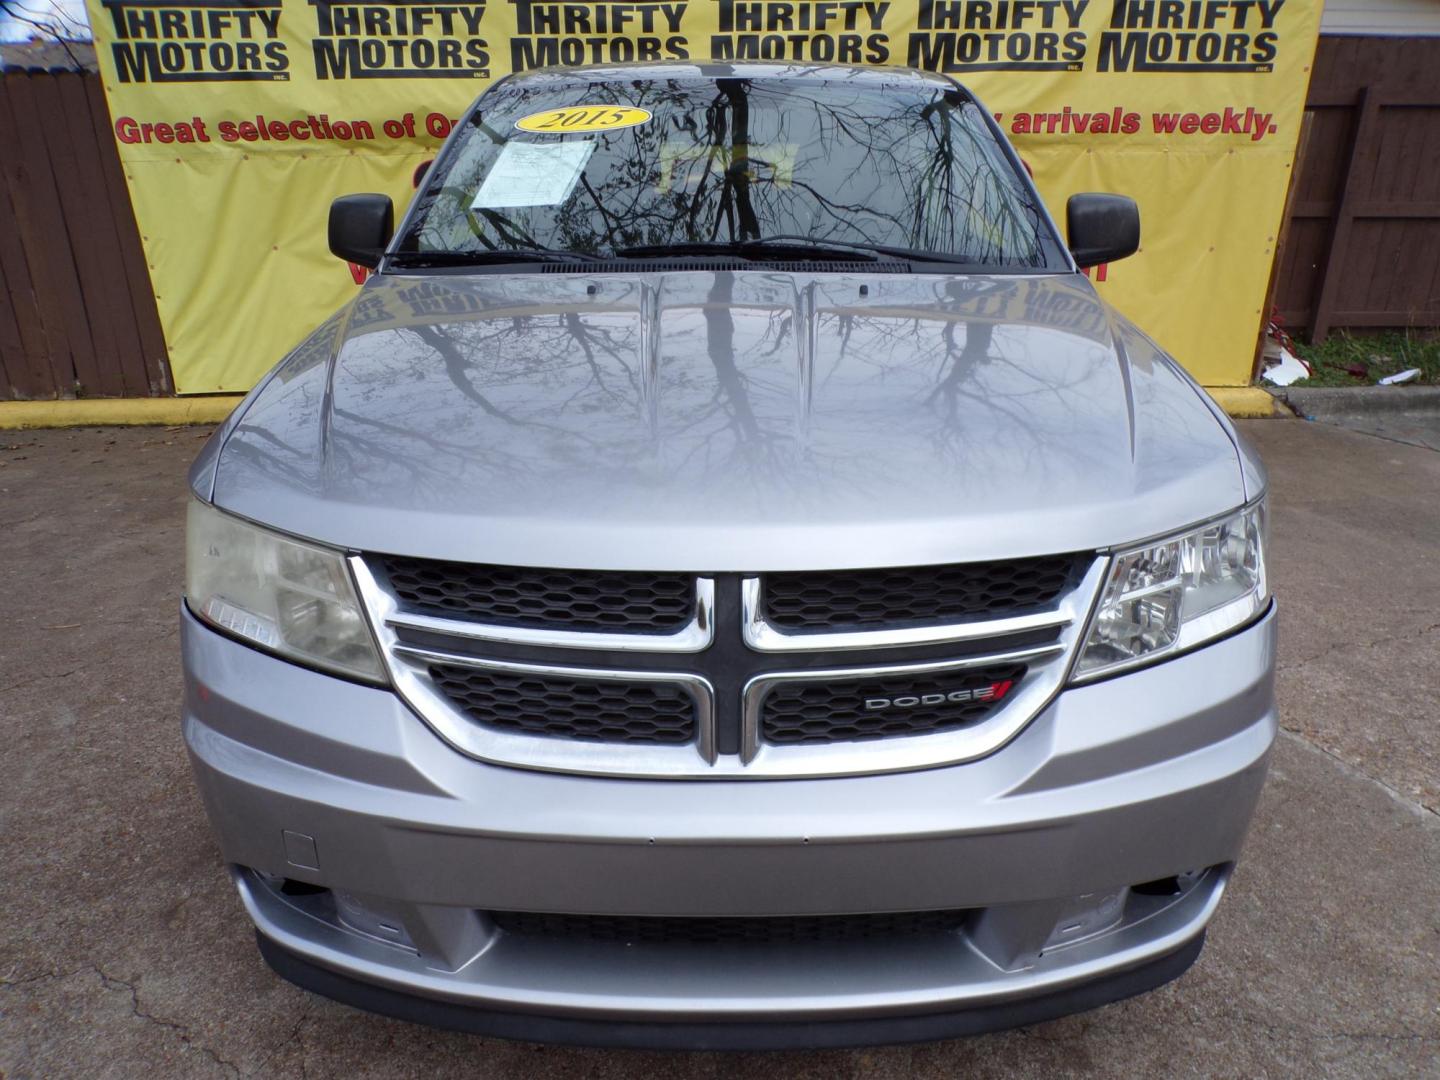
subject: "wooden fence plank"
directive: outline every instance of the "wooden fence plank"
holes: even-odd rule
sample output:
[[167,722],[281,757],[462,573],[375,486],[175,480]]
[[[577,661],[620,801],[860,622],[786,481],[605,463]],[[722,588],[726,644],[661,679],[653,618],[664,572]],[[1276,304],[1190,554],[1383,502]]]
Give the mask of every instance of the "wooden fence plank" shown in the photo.
[[114,352],[101,369],[114,372],[119,389],[115,392],[127,396],[143,396],[149,393],[143,354],[127,284],[124,279],[124,265],[119,246],[117,224],[108,201],[100,159],[102,150],[96,141],[84,85],[85,76],[74,72],[55,75],[58,102],[73,149],[80,198],[84,206],[84,236],[78,239],[72,228],[72,240],[77,240],[77,263],[92,270],[87,287],[87,307],[102,312]]
[[2,262],[0,262],[0,396],[8,395],[14,397],[23,393],[22,387],[29,382],[29,359],[26,354],[12,304],[8,302],[10,291]]
[[[1418,220],[1440,218],[1440,201],[1418,202],[1365,200],[1356,202],[1352,210],[1353,217],[1358,220],[1374,219]],[[1314,200],[1296,203],[1290,215],[1291,219],[1333,219],[1338,205],[1332,201]]]
[[53,241],[67,246],[79,286],[78,305],[72,300],[72,317],[81,318],[88,325],[92,351],[88,365],[77,356],[77,375],[83,392],[89,396],[123,396],[125,387],[117,361],[120,345],[110,310],[104,299],[106,286],[96,254],[95,238],[103,228],[98,218],[104,209],[88,199],[74,137],[61,106],[59,87],[66,75],[53,75],[42,82],[30,81],[38,129],[47,149],[65,228]]
[[96,145],[102,148],[100,158],[111,215],[117,227],[124,276],[139,337],[146,376],[147,392],[152,395],[169,394],[173,388],[166,345],[147,264],[124,173],[116,150],[108,112],[99,77],[90,77],[85,84]]
[[[7,324],[14,327],[14,337],[5,339],[6,384],[0,389],[6,396],[18,398],[54,397],[55,379],[50,360],[51,352],[20,237],[17,215],[11,202],[9,188],[4,176],[0,174],[0,277],[3,281],[0,297],[8,317]],[[7,107],[0,99],[0,145],[5,145]]]
[[97,363],[86,320],[75,316],[80,287],[68,246],[65,223],[43,135],[39,129],[29,75],[9,73],[3,77],[14,137],[4,143],[17,151],[0,157],[6,164],[21,239],[51,349],[51,364],[59,396],[74,396],[76,382],[91,380]]
[[1339,272],[1346,254],[1354,218],[1354,204],[1364,193],[1357,191],[1356,178],[1373,165],[1373,147],[1379,144],[1374,130],[1379,112],[1379,98],[1367,85],[1358,91],[1355,104],[1355,120],[1345,176],[1339,192],[1329,248],[1321,271],[1314,323],[1311,329],[1312,342],[1323,342],[1332,324],[1331,315],[1341,280]]
[[34,114],[27,106],[30,95],[25,93],[29,77],[23,74],[0,75],[0,146],[14,149],[0,155],[0,169],[9,193],[21,258],[27,271],[45,339],[43,361],[50,374],[46,380],[53,396],[74,396],[76,352],[89,347],[87,339],[71,341],[76,328],[67,316],[64,297],[79,291],[72,267],[51,238],[64,228],[42,139],[25,139],[23,117]]
[[[1387,91],[1385,98],[1386,107],[1405,108],[1434,108],[1437,104],[1436,98],[1440,96],[1434,89],[1418,89]],[[1306,109],[1343,109],[1353,107],[1354,101],[1353,95],[1346,95],[1342,89],[1316,91],[1307,101]]]
[[1390,219],[1373,219],[1356,222],[1352,229],[1351,250],[1359,257],[1348,259],[1346,287],[1343,291],[1343,307],[1373,311],[1406,306],[1408,287],[1398,273],[1407,224]]
[[1433,326],[1434,310],[1342,310],[1333,312],[1334,325],[1359,328],[1419,328]]
[[50,398],[77,394],[138,396],[171,393],[172,387],[163,333],[99,78],[87,72],[15,73],[0,76],[0,228],[0,398]]
[[[1435,223],[1440,220],[1440,171],[1432,167],[1440,152],[1440,87],[1433,74],[1440,66],[1440,38],[1321,37],[1307,99],[1306,127],[1309,135],[1297,160],[1294,202],[1286,218],[1282,254],[1284,265],[1273,303],[1293,333],[1308,330],[1313,341],[1337,327],[1418,326],[1440,327],[1440,263],[1433,254],[1440,245]],[[1369,87],[1371,117],[1362,117],[1357,102],[1360,88]]]

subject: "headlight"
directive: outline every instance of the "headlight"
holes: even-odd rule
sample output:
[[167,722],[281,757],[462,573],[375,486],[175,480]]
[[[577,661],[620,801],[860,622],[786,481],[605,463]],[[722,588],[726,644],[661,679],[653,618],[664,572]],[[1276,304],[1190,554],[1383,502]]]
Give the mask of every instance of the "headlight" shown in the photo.
[[188,510],[186,595],[189,607],[196,616],[224,631],[282,657],[325,670],[373,682],[384,682],[382,664],[341,553],[306,543],[263,529],[193,499]]
[[1116,553],[1073,677],[1077,682],[1136,666],[1198,645],[1245,624],[1265,610],[1270,595],[1265,566],[1267,531],[1265,502],[1261,499],[1239,512],[1179,535]]

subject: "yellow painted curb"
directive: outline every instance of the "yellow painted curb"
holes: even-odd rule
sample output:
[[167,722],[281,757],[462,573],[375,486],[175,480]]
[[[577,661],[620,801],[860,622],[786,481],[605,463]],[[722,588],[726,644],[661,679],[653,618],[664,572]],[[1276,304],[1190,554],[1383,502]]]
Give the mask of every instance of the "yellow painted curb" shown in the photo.
[[1257,387],[1206,387],[1207,392],[1231,418],[1242,419],[1270,418],[1284,415],[1277,407],[1275,399],[1266,391]]
[[[104,426],[216,424],[222,422],[242,399],[240,394],[179,398],[87,399],[43,401],[0,402],[0,429],[19,429]],[[1279,415],[1274,398],[1264,390],[1254,387],[1211,387],[1206,390],[1230,416],[1237,418],[1267,418]]]
[[92,426],[121,426],[142,425],[165,426],[221,423],[242,399],[239,394],[182,398],[77,399],[67,400],[0,402],[0,429],[23,429]]

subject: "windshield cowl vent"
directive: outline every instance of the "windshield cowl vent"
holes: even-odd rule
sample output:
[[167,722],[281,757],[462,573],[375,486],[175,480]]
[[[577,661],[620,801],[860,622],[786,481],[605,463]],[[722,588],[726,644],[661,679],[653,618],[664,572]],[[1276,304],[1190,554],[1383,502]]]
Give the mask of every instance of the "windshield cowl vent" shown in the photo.
[[802,273],[889,274],[908,274],[913,272],[910,262],[896,261],[784,260],[755,260],[698,258],[678,260],[645,260],[625,259],[578,263],[552,263],[543,265],[542,274],[608,273],[667,273],[691,271],[744,271]]

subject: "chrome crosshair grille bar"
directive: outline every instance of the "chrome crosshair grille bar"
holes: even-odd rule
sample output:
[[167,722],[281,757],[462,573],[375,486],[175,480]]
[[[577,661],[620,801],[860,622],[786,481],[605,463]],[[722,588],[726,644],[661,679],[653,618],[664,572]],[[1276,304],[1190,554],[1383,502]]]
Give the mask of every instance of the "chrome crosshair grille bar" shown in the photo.
[[[1071,586],[1044,609],[933,624],[783,632],[764,620],[763,576],[742,576],[729,587],[735,613],[717,621],[717,576],[697,576],[694,616],[688,626],[671,633],[631,633],[501,625],[407,610],[364,556],[351,556],[350,566],[397,692],[417,714],[458,751],[489,762],[533,769],[619,777],[738,779],[830,776],[913,770],[983,758],[1008,742],[1045,708],[1064,683],[1109,562],[1105,556],[1089,558]],[[625,742],[537,733],[522,725],[482,723],[437,682],[437,672],[503,673],[510,686],[534,691],[527,716],[544,709],[546,679],[568,686],[659,687],[669,699],[682,691],[694,705],[694,736],[684,743],[627,737]],[[976,670],[1014,664],[1019,674],[989,709],[969,707],[964,721],[915,734],[779,744],[765,741],[765,701],[777,687],[822,686],[842,696],[852,687],[890,686],[899,702],[909,702],[907,686],[973,678]],[[726,753],[716,725],[732,700],[740,730]],[[735,635],[733,648],[722,635],[727,626]],[[529,725],[564,731],[564,725]]]

